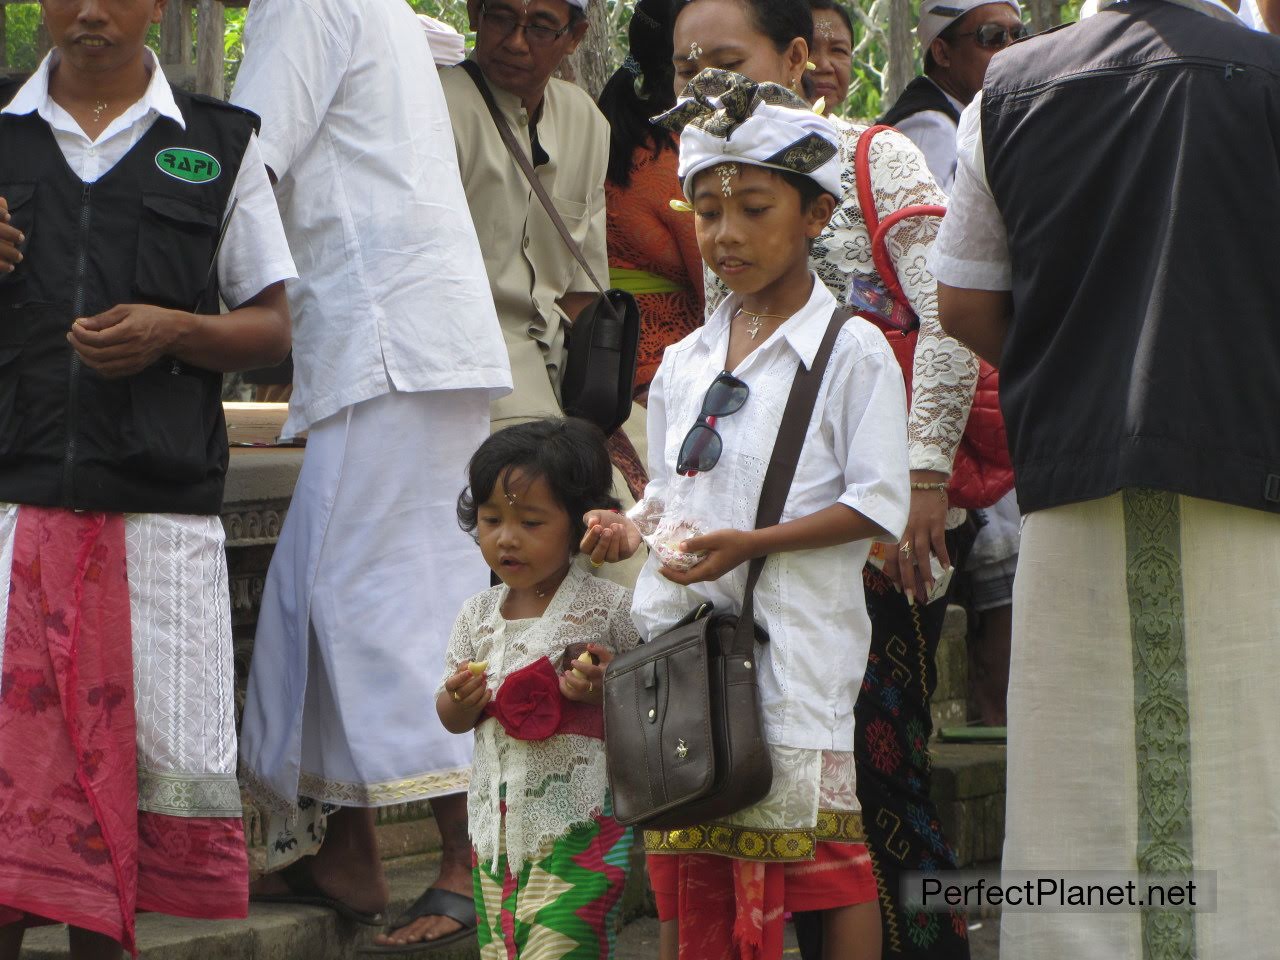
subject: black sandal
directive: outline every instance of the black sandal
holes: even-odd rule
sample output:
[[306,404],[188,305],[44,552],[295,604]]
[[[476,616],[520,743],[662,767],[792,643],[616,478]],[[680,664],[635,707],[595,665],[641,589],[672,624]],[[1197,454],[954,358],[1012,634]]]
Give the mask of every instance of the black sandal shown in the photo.
[[477,922],[474,900],[470,897],[440,888],[430,887],[388,927],[387,933],[402,929],[421,917],[436,916],[446,917],[462,925],[461,929],[437,938],[422,940],[407,944],[371,944],[359,946],[357,952],[362,955],[380,955],[425,952],[455,944],[476,934]]
[[307,856],[298,859],[275,874],[281,878],[288,888],[287,893],[250,895],[250,902],[268,904],[294,904],[326,907],[333,910],[346,920],[369,926],[380,926],[386,923],[382,911],[372,913],[358,910],[323,891],[314,881],[308,862],[314,858]]

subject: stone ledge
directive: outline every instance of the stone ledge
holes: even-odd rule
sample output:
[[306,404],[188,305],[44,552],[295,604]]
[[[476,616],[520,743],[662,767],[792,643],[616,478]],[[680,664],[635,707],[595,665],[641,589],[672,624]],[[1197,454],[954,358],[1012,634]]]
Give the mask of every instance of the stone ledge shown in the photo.
[[969,867],[977,863],[1001,860],[1003,847],[1005,816],[1006,746],[990,744],[946,744],[934,742],[930,748],[933,761],[932,793],[944,831],[954,850],[960,867]]

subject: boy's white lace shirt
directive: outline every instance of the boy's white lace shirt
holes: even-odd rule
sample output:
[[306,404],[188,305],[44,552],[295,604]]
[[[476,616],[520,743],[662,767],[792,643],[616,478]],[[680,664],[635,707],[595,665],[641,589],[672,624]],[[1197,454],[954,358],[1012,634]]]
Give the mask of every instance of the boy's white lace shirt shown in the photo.
[[[908,432],[910,469],[950,473],[956,450],[964,432],[977,380],[978,360],[972,352],[942,330],[938,320],[936,281],[925,260],[940,227],[937,218],[907,218],[888,232],[886,246],[903,289],[919,318],[920,327],[914,362]],[[838,120],[844,193],[832,218],[813,246],[809,264],[840,303],[847,303],[849,286],[854,275],[880,282],[871,256],[871,241],[858,201],[854,160],[857,140],[866,127]],[[948,200],[935,183],[918,148],[898,131],[885,131],[874,137],[869,153],[872,193],[880,219],[910,204],[945,205]],[[708,268],[705,272],[707,318],[728,292],[722,281]],[[959,514],[948,519],[948,527],[964,516]]]
[[[511,874],[518,874],[523,864],[552,841],[601,812],[607,784],[603,741],[583,735],[559,734],[542,741],[523,741],[510,737],[495,719],[483,720],[474,731],[476,744],[468,802],[469,831],[478,860],[496,864],[505,822],[505,850]],[[494,587],[469,599],[456,619],[446,655],[446,679],[469,661],[487,661],[490,690],[497,691],[507,676],[545,656],[559,671],[563,655],[571,644],[596,643],[618,654],[639,645],[639,637],[630,617],[631,591],[588,573],[575,561],[542,617],[512,621],[504,620],[500,611],[509,591],[503,586]],[[505,801],[505,819],[500,809]]]

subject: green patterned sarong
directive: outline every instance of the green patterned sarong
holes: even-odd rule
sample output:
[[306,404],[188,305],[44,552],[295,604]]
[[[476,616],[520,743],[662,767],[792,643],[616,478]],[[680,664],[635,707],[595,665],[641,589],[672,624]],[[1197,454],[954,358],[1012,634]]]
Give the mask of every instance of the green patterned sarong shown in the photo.
[[613,956],[632,844],[632,830],[621,826],[607,813],[557,839],[524,864],[517,876],[510,873],[504,848],[495,863],[476,863],[472,868],[481,960],[598,960]]

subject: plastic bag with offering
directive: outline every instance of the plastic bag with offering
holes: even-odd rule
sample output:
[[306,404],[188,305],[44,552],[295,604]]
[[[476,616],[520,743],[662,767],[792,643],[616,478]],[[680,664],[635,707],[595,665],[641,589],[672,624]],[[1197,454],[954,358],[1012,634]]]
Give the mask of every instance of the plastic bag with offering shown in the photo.
[[704,524],[681,514],[676,507],[669,512],[666,502],[658,498],[644,498],[628,511],[627,515],[637,527],[642,537],[664,566],[679,571],[688,571],[706,556],[706,551],[690,553],[681,550],[680,545],[683,541],[708,532]]

